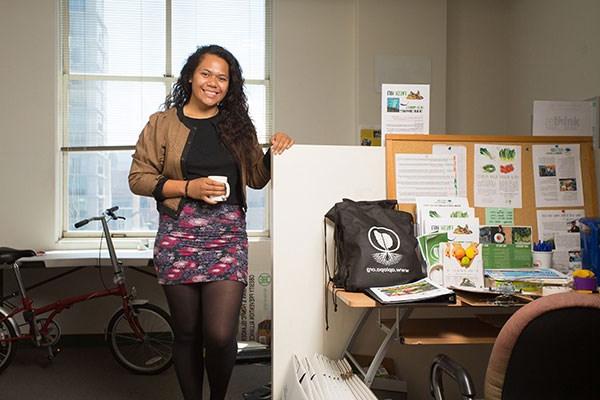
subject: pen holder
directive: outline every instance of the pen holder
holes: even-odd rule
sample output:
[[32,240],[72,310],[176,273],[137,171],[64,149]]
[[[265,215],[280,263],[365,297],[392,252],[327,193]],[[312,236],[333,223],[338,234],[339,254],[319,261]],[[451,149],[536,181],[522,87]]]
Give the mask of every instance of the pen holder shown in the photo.
[[594,292],[597,288],[597,284],[596,279],[595,277],[589,278],[582,278],[574,277],[573,284],[573,289],[575,290],[588,291]]
[[532,253],[532,257],[533,267],[540,268],[551,268],[552,266],[552,251],[533,251]]

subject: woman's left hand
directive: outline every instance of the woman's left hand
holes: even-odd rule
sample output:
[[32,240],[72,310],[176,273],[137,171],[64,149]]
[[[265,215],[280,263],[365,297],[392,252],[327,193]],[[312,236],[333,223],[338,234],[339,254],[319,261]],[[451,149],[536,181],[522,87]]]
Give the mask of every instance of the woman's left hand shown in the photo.
[[271,141],[271,150],[273,154],[280,154],[291,147],[295,143],[293,139],[285,133],[281,132],[277,132],[272,136]]

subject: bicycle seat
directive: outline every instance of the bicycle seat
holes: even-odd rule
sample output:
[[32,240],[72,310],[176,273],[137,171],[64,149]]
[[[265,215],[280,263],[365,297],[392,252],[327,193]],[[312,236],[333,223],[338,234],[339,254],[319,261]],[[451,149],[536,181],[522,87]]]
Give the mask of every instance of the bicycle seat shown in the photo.
[[6,264],[11,265],[15,263],[19,258],[35,256],[36,252],[32,250],[19,250],[7,247],[0,247],[0,264]]

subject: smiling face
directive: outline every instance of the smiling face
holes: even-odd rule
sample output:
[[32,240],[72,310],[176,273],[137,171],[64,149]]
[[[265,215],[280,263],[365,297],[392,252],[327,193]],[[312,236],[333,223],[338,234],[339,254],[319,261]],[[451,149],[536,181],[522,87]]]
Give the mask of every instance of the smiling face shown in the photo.
[[218,105],[225,97],[227,93],[229,85],[229,64],[222,58],[213,54],[205,54],[196,68],[193,74],[191,82],[192,91],[192,95],[188,104],[198,111],[209,115],[216,113]]

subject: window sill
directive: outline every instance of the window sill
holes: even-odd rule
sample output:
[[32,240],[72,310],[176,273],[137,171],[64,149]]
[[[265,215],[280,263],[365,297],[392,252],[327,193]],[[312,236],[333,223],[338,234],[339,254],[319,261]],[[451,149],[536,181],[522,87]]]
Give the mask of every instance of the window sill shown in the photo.
[[[67,238],[62,238],[56,242],[54,248],[45,250],[81,250],[98,249],[100,246],[100,237],[69,237]],[[125,238],[113,237],[113,243],[116,249],[134,249],[143,250],[152,248],[154,245],[154,237],[150,238]],[[248,239],[250,246],[254,244],[263,244],[270,243],[271,238],[266,236],[249,236]],[[106,243],[104,239],[102,242],[102,248],[106,250]]]

